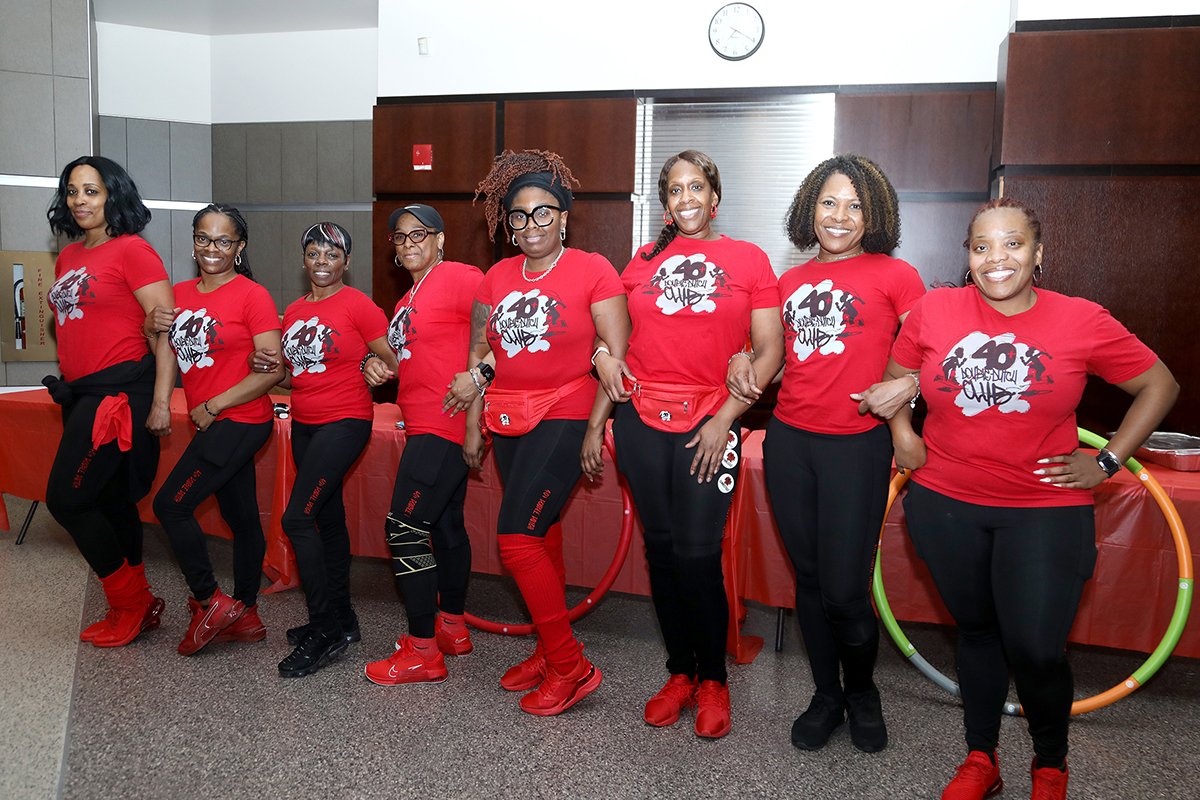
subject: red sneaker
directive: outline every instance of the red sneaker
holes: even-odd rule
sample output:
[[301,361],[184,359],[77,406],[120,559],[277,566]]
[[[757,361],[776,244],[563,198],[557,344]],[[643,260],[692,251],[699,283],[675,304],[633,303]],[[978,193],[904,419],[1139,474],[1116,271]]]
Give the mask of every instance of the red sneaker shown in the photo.
[[244,611],[243,602],[229,598],[217,588],[212,596],[207,608],[202,607],[196,599],[189,596],[188,604],[192,617],[187,634],[176,650],[182,655],[193,655],[213,640],[220,631],[236,622]]
[[526,691],[539,685],[546,675],[547,666],[540,640],[539,640],[532,654],[523,661],[508,670],[502,677],[500,682],[502,687],[509,691]]
[[379,685],[397,685],[411,683],[439,683],[445,680],[448,675],[443,655],[440,651],[435,652],[435,658],[427,660],[414,648],[410,636],[405,636],[400,641],[400,648],[387,659],[366,664],[365,674],[368,679]]
[[981,751],[970,751],[966,760],[963,764],[955,768],[958,774],[946,787],[941,796],[942,800],[978,800],[998,794],[1003,788],[1003,783],[997,763],[993,764],[989,755]]
[[696,735],[707,738],[721,738],[731,730],[731,713],[728,686],[713,680],[701,681],[697,694],[697,711],[694,726]]
[[695,705],[699,681],[682,674],[672,674],[666,684],[646,705],[643,718],[648,724],[659,727],[672,725],[677,721],[683,708],[689,708]]
[[80,640],[86,642],[92,642],[98,636],[106,631],[111,629],[111,625],[118,615],[117,609],[110,607],[103,619],[89,626],[82,631],[80,635]]
[[598,687],[602,680],[602,673],[581,654],[574,668],[565,674],[558,673],[551,665],[547,664],[545,678],[537,688],[521,699],[520,704],[522,711],[541,716],[553,716],[562,713]]
[[435,619],[435,636],[439,650],[445,655],[460,656],[468,655],[473,651],[473,647],[468,630],[465,625],[457,626],[446,626],[440,613]]
[[244,613],[234,622],[220,631],[211,641],[218,643],[231,641],[246,642],[260,641],[266,637],[266,628],[260,620],[256,605],[245,609]]
[[1036,756],[1031,764],[1032,788],[1031,800],[1065,800],[1069,774],[1065,760],[1062,771],[1052,767],[1038,768]]
[[102,626],[91,625],[80,636],[89,635],[93,644],[99,647],[114,647],[126,645],[143,632],[159,627],[160,616],[165,604],[161,598],[153,596],[144,575],[143,564],[132,568],[126,561],[116,572],[101,579],[110,607]]

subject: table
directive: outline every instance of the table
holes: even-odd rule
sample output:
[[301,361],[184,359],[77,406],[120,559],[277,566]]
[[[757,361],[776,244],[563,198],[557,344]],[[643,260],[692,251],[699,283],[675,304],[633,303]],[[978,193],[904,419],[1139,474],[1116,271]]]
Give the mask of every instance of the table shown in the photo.
[[[1149,652],[1155,647],[1175,606],[1177,569],[1173,540],[1155,503],[1132,476],[1124,473],[1097,488],[1097,536],[1100,553],[1094,577],[1087,585],[1070,641]],[[744,598],[781,608],[794,606],[794,576],[771,515],[762,472],[762,431],[748,431],[743,438],[742,473],[735,489],[726,544],[726,569],[731,599]],[[32,500],[44,500],[47,477],[61,433],[60,411],[43,389],[0,395],[0,491]],[[344,493],[353,554],[389,558],[383,531],[397,464],[406,440],[396,405],[377,405],[372,433],[367,448],[346,477]],[[595,587],[611,563],[620,533],[621,497],[614,467],[606,454],[606,473],[592,484],[582,479],[563,511],[564,554],[570,584]],[[299,585],[292,553],[279,523],[294,474],[290,451],[290,422],[276,419],[273,438],[256,457],[259,502],[268,545],[264,569],[273,582],[270,592]],[[903,512],[898,502],[887,519],[880,556],[889,602],[899,620],[953,624],[923,564],[915,555],[904,527]],[[464,518],[473,543],[473,570],[495,574],[503,572],[494,530],[502,488],[490,453],[482,471],[470,475]],[[1151,466],[1151,471],[1170,495],[1192,537],[1192,554],[1200,560],[1200,475]],[[177,389],[172,404],[174,434],[164,440],[155,491],[193,436],[181,391]],[[634,544],[612,588],[624,592],[649,595],[649,581],[640,537],[641,527],[635,521]],[[212,497],[197,512],[206,532],[231,537]],[[1200,658],[1200,624],[1188,624],[1175,653]],[[738,641],[731,632],[730,651],[749,661],[757,645]],[[151,492],[138,506],[143,520],[154,523]],[[9,521],[0,495],[0,528],[9,529]]]

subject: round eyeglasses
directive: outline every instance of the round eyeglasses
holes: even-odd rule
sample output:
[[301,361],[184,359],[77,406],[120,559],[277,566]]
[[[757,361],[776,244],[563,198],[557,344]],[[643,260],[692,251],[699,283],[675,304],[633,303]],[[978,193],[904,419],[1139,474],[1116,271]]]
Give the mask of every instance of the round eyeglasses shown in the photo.
[[514,210],[509,212],[507,219],[510,228],[515,231],[525,229],[531,219],[537,227],[546,227],[554,221],[554,211],[561,211],[558,207],[550,205],[540,205],[527,212],[520,210]]

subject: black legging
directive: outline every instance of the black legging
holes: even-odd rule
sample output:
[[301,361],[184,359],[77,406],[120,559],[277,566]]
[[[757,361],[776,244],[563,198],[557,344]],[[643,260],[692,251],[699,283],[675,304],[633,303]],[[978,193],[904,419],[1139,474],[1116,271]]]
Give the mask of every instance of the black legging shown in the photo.
[[903,503],[910,535],[917,553],[925,562],[958,629],[958,670],[968,748],[990,753],[996,748],[1010,667],[1040,766],[1060,766],[1067,753],[1069,718],[1074,686],[1065,648],[1085,583],[1092,575],[1096,559],[1094,512],[1092,505],[1039,508],[994,507],[964,503],[912,482]]
[[764,474],[776,523],[796,574],[796,610],[816,690],[838,700],[844,691],[856,693],[875,688],[872,676],[879,643],[878,624],[869,598],[872,564],[887,501],[893,443],[885,425],[863,433],[843,435],[814,433],[799,429],[771,417],[764,443]]
[[499,535],[518,534],[544,538],[549,527],[558,520],[562,509],[582,474],[580,455],[587,426],[587,420],[556,420],[540,421],[535,428],[520,436],[494,435],[492,439],[495,456],[504,486],[504,493],[498,517],[497,530]]
[[450,614],[464,614],[466,592],[471,566],[471,546],[464,522],[464,506],[469,468],[464,459],[461,445],[433,434],[418,434],[408,437],[399,463],[386,530],[392,551],[397,583],[405,599],[409,633],[419,638],[431,638],[435,635],[434,618],[439,608]]
[[299,575],[305,590],[310,624],[327,636],[335,636],[338,631],[337,611],[351,609],[349,578],[351,551],[342,491],[344,477],[366,447],[372,428],[371,420],[348,418],[312,426],[292,419],[291,432],[292,453],[297,472],[288,504],[281,519],[281,525],[294,550]]
[[255,454],[268,442],[273,426],[273,422],[243,423],[225,419],[214,421],[206,431],[197,433],[161,487],[153,502],[154,512],[166,530],[185,578],[194,597],[201,603],[207,601],[218,587],[208,555],[205,534],[193,514],[202,501],[215,494],[223,517],[233,533],[234,599],[239,600],[248,608],[256,604],[266,547],[256,493]]
[[653,602],[668,653],[667,668],[670,673],[726,683],[725,652],[729,614],[721,562],[721,543],[736,480],[740,470],[741,424],[736,420],[730,430],[737,439],[731,467],[722,463],[712,481],[700,483],[689,472],[697,450],[684,447],[712,416],[706,416],[694,430],[684,433],[664,433],[645,424],[631,403],[618,405],[613,429],[619,470],[625,475],[642,521]]

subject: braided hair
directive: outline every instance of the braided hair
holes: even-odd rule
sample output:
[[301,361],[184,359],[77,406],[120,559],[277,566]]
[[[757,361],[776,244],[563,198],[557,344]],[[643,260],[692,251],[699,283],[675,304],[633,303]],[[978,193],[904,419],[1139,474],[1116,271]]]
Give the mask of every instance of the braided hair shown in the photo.
[[797,191],[786,215],[785,226],[788,237],[797,248],[802,250],[810,248],[818,243],[815,227],[815,211],[821,189],[832,174],[842,174],[850,180],[862,206],[865,232],[861,244],[867,253],[889,253],[900,244],[900,220],[897,195],[892,185],[877,164],[861,155],[845,154],[827,159],[810,172]]
[[1041,244],[1041,223],[1032,208],[1023,202],[1010,196],[991,199],[979,208],[974,214],[967,225],[967,237],[963,243],[964,248],[969,248],[972,230],[976,221],[987,211],[1004,208],[1009,208],[1020,211],[1025,217],[1034,238],[1033,244],[1035,248]]
[[478,185],[474,199],[484,196],[484,208],[488,225],[489,240],[494,241],[494,233],[504,217],[503,201],[513,181],[521,175],[548,171],[552,173],[554,180],[567,188],[572,183],[579,184],[559,155],[550,151],[526,150],[520,153],[506,149],[501,155],[495,157],[491,171]]
[[[664,209],[667,209],[668,175],[679,160],[685,161],[700,169],[717,197],[722,197],[719,170],[711,158],[698,150],[689,149],[667,159],[662,168],[658,180],[658,189],[659,199]],[[678,230],[673,220],[664,226],[651,251],[640,255],[646,261],[652,260],[674,240],[678,234]]]
[[[203,217],[211,213],[224,216],[232,223],[239,238],[244,242],[248,243],[248,226],[240,211],[234,206],[225,204],[211,203],[196,213],[193,219],[193,232],[197,229]],[[236,257],[234,267],[236,273],[244,276],[251,280],[254,280],[252,272],[248,264],[244,246],[240,254],[242,263],[238,264]]]

